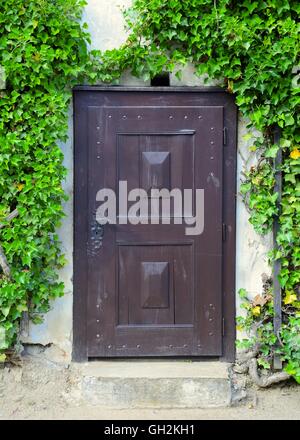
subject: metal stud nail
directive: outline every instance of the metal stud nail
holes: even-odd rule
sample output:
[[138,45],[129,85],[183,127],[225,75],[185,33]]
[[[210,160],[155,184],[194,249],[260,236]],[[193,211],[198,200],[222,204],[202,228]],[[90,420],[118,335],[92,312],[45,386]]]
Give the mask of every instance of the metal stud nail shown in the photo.
[[108,118],[112,118],[112,115],[109,115]]
[[171,115],[170,114],[169,119],[173,119],[173,116]]
[[200,115],[199,114],[198,119],[202,119],[202,115]]
[[108,349],[111,349],[113,347],[110,345],[108,345]]
[[123,115],[122,118],[125,119],[128,117],[125,115]]
[[214,141],[210,141],[210,144],[213,145],[214,143]]
[[96,321],[98,324],[100,322],[98,318]]
[[102,157],[99,155],[97,155],[97,159],[100,159]]
[[186,115],[185,114],[184,119],[188,119],[188,116]]
[[209,336],[213,336],[213,332],[209,332]]
[[95,336],[98,338],[100,338],[100,335],[98,334]]
[[98,129],[96,130],[100,130],[100,126],[95,127]]
[[140,345],[139,344],[135,347],[140,348]]
[[139,114],[137,118],[139,119],[142,119],[142,116],[140,115]]
[[96,308],[100,308],[100,305],[98,304],[97,303]]
[[214,131],[214,127],[211,127],[211,131]]

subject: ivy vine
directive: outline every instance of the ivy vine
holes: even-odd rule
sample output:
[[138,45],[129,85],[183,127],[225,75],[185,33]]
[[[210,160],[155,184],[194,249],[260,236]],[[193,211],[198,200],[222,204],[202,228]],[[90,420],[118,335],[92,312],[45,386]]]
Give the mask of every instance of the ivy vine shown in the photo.
[[[0,327],[5,329],[6,339],[0,348],[4,349],[15,342],[22,312],[29,310],[31,315],[48,309],[49,299],[63,294],[63,286],[58,282],[56,271],[63,261],[55,231],[63,214],[61,204],[64,198],[61,182],[65,175],[61,152],[56,141],[65,139],[67,123],[66,113],[70,100],[70,89],[73,84],[88,81],[117,82],[124,70],[129,69],[133,74],[146,80],[164,71],[174,72],[180,77],[180,67],[191,61],[195,67],[196,73],[221,80],[226,91],[234,94],[240,111],[248,121],[249,136],[258,132],[250,149],[259,158],[257,164],[245,170],[241,193],[250,211],[250,221],[258,233],[265,234],[271,230],[275,217],[279,214],[280,230],[277,237],[278,248],[270,254],[270,260],[280,259],[282,266],[280,281],[283,291],[283,325],[281,335],[271,335],[272,293],[271,288],[265,303],[265,292],[258,293],[262,300],[247,300],[247,316],[239,320],[239,325],[250,333],[246,345],[259,343],[258,358],[261,367],[270,367],[270,355],[279,347],[287,371],[299,381],[300,375],[300,337],[298,332],[300,315],[300,184],[299,75],[299,23],[300,3],[296,0],[270,0],[260,1],[240,0],[133,0],[133,5],[125,13],[126,23],[130,33],[126,43],[119,48],[101,53],[88,51],[89,36],[85,27],[78,24],[86,1],[72,0],[42,0],[37,4],[31,1],[3,0],[0,7],[0,63],[5,67],[9,87],[0,99],[0,137],[1,143],[0,166],[0,221],[17,208],[20,214],[0,230],[0,241],[11,268],[11,278],[0,274]],[[278,148],[282,149],[283,192],[279,212],[275,190],[274,163]],[[274,145],[273,135],[276,125],[281,129],[280,145]]]
[[34,322],[41,322],[40,313],[49,310],[49,300],[63,295],[64,287],[56,272],[66,261],[61,253],[57,230],[63,215],[62,203],[66,200],[61,184],[67,173],[63,165],[63,154],[57,142],[67,140],[68,108],[70,103],[72,86],[86,80],[91,80],[96,76],[93,65],[95,56],[88,51],[89,36],[85,28],[80,25],[81,16],[85,1],[77,0],[42,0],[38,2],[27,0],[2,0],[0,7],[0,64],[5,70],[8,85],[0,97],[0,237],[2,269],[0,276],[0,356],[4,361],[6,351],[18,341],[21,314],[28,313]]

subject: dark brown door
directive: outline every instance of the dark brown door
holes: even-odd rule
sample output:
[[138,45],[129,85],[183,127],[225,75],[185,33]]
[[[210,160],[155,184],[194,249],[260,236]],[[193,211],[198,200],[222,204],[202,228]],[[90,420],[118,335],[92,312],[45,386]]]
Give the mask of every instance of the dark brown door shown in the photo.
[[[223,244],[225,228],[224,221],[224,147],[225,140],[224,114],[228,99],[225,94],[216,95],[215,100],[209,99],[209,94],[167,92],[91,90],[75,92],[75,167],[77,176],[75,214],[75,280],[78,298],[75,312],[84,314],[74,325],[84,325],[86,329],[80,331],[79,345],[83,346],[87,357],[162,356],[221,356],[223,352],[222,340],[224,323],[223,302]],[[119,181],[127,182],[127,191],[141,187],[149,195],[152,188],[181,189],[204,190],[204,229],[200,235],[187,235],[185,221],[178,223],[178,213],[171,202],[171,220],[165,220],[161,211],[155,224],[120,224],[119,201]],[[97,192],[103,188],[113,189],[117,196],[117,224],[99,225],[96,221],[96,213],[99,203],[96,199]],[[232,100],[229,100],[229,111],[233,111]],[[190,215],[195,215],[195,205]]]

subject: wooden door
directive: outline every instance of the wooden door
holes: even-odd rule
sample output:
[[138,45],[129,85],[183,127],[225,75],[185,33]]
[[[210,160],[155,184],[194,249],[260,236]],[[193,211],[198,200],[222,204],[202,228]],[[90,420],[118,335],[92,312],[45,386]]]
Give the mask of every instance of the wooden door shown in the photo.
[[[223,266],[225,230],[224,215],[224,159],[226,137],[225,116],[235,117],[233,102],[224,93],[213,96],[189,93],[138,90],[90,89],[75,91],[75,294],[75,326],[85,326],[78,333],[77,343],[85,357],[168,356],[222,356],[224,325],[224,285]],[[196,189],[204,189],[204,229],[200,235],[186,235],[186,222],[177,220],[184,214],[171,204],[170,221],[160,212],[154,224],[133,224],[120,220],[119,203],[126,203],[119,193],[119,182],[126,182],[128,192],[136,188],[142,188],[149,195],[152,189],[192,189],[194,195]],[[116,224],[99,225],[95,219],[99,202],[96,194],[103,188],[111,189],[116,193],[117,219]],[[232,205],[234,209],[234,192],[231,184]],[[195,215],[195,203],[190,215]],[[234,170],[234,163],[226,165]],[[127,201],[127,209],[133,202]],[[235,226],[232,218],[231,231]]]

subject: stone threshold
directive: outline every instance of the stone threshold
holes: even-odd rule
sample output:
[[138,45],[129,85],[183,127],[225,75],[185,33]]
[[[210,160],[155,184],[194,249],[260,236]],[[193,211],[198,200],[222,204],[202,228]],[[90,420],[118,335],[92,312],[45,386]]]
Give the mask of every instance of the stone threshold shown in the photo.
[[72,364],[72,368],[76,371],[80,381],[81,398],[88,404],[103,406],[110,408],[201,408],[228,407],[231,403],[231,384],[229,376],[229,364],[218,362],[202,361],[204,362],[176,360],[163,361],[151,360],[121,360],[93,361],[83,364]]

